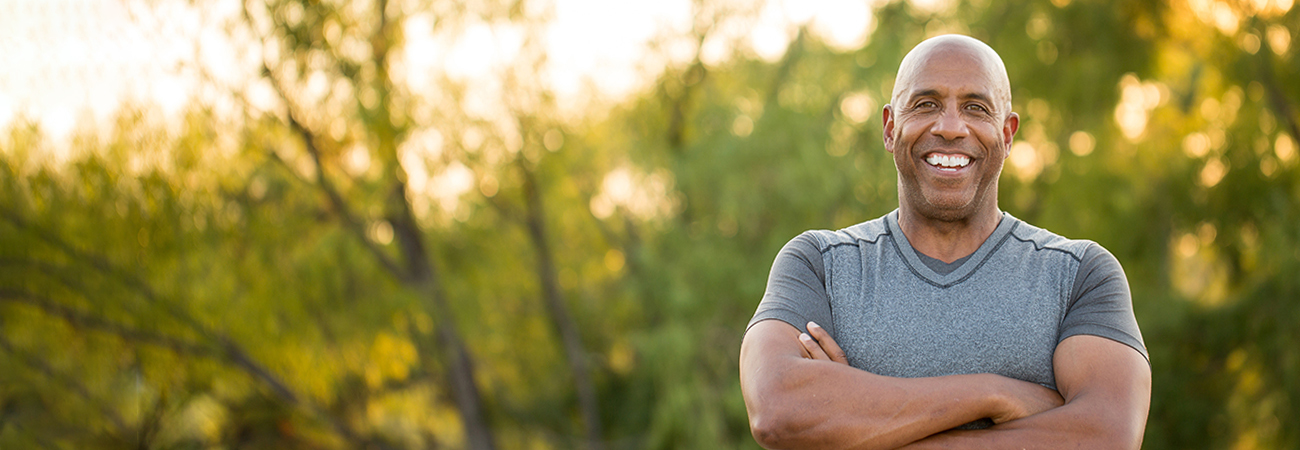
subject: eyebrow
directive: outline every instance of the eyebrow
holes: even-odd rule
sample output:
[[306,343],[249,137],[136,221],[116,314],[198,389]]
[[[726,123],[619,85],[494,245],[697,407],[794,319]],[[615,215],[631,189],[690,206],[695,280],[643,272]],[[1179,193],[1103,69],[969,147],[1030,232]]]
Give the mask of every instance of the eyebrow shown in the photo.
[[[972,92],[970,93],[962,94],[959,98],[963,100],[969,100],[971,99],[978,100],[991,105],[994,103],[988,95],[976,92]],[[920,97],[925,97],[930,96],[935,97],[940,96],[940,92],[935,89],[926,89],[914,93],[909,98],[909,103]]]

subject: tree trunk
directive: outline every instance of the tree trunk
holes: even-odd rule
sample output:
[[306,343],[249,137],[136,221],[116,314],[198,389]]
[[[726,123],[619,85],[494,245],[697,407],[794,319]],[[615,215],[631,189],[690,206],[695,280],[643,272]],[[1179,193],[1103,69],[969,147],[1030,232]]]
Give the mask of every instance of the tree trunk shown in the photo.
[[546,238],[544,207],[536,182],[536,176],[521,161],[519,165],[523,175],[526,210],[526,221],[530,239],[535,247],[537,262],[537,273],[542,290],[542,296],[548,312],[560,336],[568,364],[573,375],[573,380],[585,429],[587,450],[602,450],[603,444],[598,399],[590,374],[585,350],[582,345],[578,328],[564,302],[558,285],[553,254]]
[[447,363],[446,375],[451,385],[451,393],[459,409],[466,438],[466,448],[470,450],[495,450],[495,444],[491,430],[486,420],[481,396],[475,381],[473,361],[454,323],[449,306],[437,278],[430,272],[431,277],[424,290],[427,294],[424,298],[429,299],[437,316],[435,328],[438,342]]

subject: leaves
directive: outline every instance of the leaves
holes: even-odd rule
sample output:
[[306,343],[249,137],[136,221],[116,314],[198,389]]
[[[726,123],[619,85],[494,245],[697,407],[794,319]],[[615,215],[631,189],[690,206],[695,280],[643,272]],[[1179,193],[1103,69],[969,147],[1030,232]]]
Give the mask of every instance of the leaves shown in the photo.
[[[888,101],[897,60],[919,39],[943,31],[962,31],[988,41],[1005,59],[1023,127],[1001,183],[1001,208],[1066,236],[1099,241],[1124,263],[1156,375],[1147,448],[1293,448],[1300,440],[1293,404],[1300,404],[1300,365],[1293,332],[1300,252],[1297,112],[1300,107],[1293,25],[1300,10],[1233,2],[1191,5],[1138,2],[1122,6],[1063,0],[1050,2],[957,2],[939,13],[896,2],[876,6],[874,30],[863,48],[843,52],[802,31],[778,61],[768,62],[736,49],[730,57],[666,65],[648,87],[614,104],[592,102],[576,114],[531,73],[546,64],[545,47],[525,44],[494,85],[490,109],[470,85],[442,77],[417,83],[390,72],[406,26],[425,11],[408,4],[279,1],[246,4],[243,19],[264,50],[264,81],[280,96],[271,111],[248,106],[232,118],[199,104],[173,123],[144,108],[124,108],[107,132],[83,131],[63,144],[52,142],[35,124],[15,123],[0,148],[0,447],[479,448],[754,448],[736,373],[739,344],[778,248],[804,229],[846,227],[897,207],[893,162],[881,145],[879,110]],[[536,38],[545,19],[517,1],[477,5],[438,2],[425,25],[454,36],[476,22],[515,27]],[[696,27],[684,41],[700,45],[721,28]]]

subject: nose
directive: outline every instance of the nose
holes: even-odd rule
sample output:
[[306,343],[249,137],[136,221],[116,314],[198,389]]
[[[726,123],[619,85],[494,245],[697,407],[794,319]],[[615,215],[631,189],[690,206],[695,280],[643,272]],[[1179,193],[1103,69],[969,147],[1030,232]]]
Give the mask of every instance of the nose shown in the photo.
[[950,141],[965,137],[969,135],[969,130],[959,111],[954,110],[951,108],[946,108],[930,129],[931,134],[936,135]]

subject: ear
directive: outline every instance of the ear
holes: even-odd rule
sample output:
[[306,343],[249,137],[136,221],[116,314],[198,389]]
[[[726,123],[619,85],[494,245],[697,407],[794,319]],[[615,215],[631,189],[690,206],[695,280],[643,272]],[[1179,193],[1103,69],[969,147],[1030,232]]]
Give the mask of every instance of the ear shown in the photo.
[[1009,149],[1014,139],[1015,134],[1018,130],[1019,124],[1019,118],[1017,113],[1011,112],[1005,120],[1002,131],[1004,140],[1004,145]]
[[882,110],[883,138],[885,148],[890,154],[894,153],[895,137],[894,139],[895,123],[892,111],[892,106],[888,104],[885,104]]

